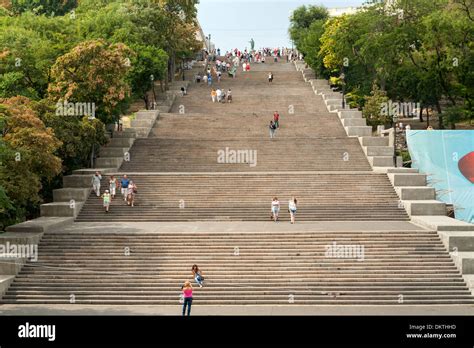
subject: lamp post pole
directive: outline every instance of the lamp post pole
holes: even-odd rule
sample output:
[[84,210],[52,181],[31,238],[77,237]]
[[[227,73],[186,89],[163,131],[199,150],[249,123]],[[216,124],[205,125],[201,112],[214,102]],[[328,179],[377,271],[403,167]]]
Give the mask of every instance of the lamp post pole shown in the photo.
[[182,64],[182,80],[185,81],[185,55],[183,55]]
[[345,77],[344,68],[343,66],[342,71],[343,71],[340,77],[342,81],[342,109],[345,109]]
[[156,100],[155,83],[155,79],[153,73],[151,76],[150,74],[150,79],[152,84],[153,98],[153,102],[152,107],[149,108],[155,110]]
[[397,167],[397,127],[398,117],[397,115],[393,115],[392,118],[393,127],[394,135],[394,152],[393,157],[394,167]]

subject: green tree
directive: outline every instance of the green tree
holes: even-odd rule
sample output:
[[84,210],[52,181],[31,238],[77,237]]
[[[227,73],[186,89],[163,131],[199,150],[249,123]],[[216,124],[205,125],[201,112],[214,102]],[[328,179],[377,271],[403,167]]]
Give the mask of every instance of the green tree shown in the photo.
[[318,6],[310,5],[308,6],[304,5],[299,7],[293,11],[290,17],[290,26],[289,30],[290,36],[293,41],[298,49],[302,49],[302,44],[307,34],[307,30],[312,26],[314,22],[323,22],[327,20],[329,16],[328,12],[326,8],[322,6]]
[[132,67],[129,73],[130,85],[135,96],[143,100],[147,109],[149,108],[150,103],[148,91],[152,90],[156,79],[161,81],[166,78],[166,73],[168,57],[165,51],[151,46],[134,45],[130,48],[134,49],[135,55],[132,61]]
[[362,112],[367,121],[367,124],[373,127],[380,125],[389,125],[392,121],[390,109],[388,104],[389,100],[387,96],[385,91],[380,90],[377,84],[374,84],[370,96],[366,97],[366,101]]
[[[0,29],[0,47],[4,48],[0,55],[0,83],[5,94],[2,93],[1,97],[7,97],[14,92],[23,94],[24,93],[35,99],[43,98],[45,96],[49,80],[49,69],[53,65],[56,58],[56,54],[54,48],[49,41],[44,39],[36,32],[17,27],[9,28],[1,26]],[[11,85],[17,82],[17,87]]]
[[1,224],[6,225],[19,221],[27,214],[27,207],[32,204],[37,206],[41,201],[39,194],[42,179],[49,180],[61,172],[61,160],[55,154],[56,149],[61,145],[60,141],[55,137],[52,129],[45,126],[33,109],[31,101],[23,96],[6,99],[0,99],[0,122],[2,138],[1,147],[0,185],[5,194],[2,199],[3,205],[0,210],[2,219],[8,219]]
[[320,39],[324,32],[324,25],[329,17],[327,9],[322,6],[315,6],[311,5],[298,7],[292,14],[290,18],[290,27],[289,31],[291,39],[295,44],[298,50],[305,56],[305,60],[314,71],[318,74],[325,77],[329,77],[329,73],[324,66],[323,60],[319,54],[321,44]]
[[10,8],[15,14],[19,14],[24,12],[31,11],[37,14],[42,14],[53,15],[61,16],[70,11],[74,9],[77,5],[77,0],[11,0],[11,4]]
[[130,88],[126,80],[127,73],[130,68],[130,59],[134,53],[125,44],[109,44],[102,40],[92,40],[83,42],[66,54],[58,58],[51,72],[53,80],[48,89],[50,98],[53,102],[91,103],[95,106],[95,112],[98,118],[105,124],[114,122],[122,112],[127,98],[130,94]]

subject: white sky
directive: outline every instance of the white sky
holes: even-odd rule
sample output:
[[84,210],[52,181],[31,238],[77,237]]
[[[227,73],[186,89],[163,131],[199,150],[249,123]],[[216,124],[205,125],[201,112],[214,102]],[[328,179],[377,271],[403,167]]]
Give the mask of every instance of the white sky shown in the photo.
[[252,37],[255,41],[256,48],[265,47],[292,47],[288,36],[289,18],[291,11],[304,4],[323,5],[329,8],[337,8],[363,5],[364,0],[248,0],[200,0],[198,7],[198,18],[206,36],[210,33],[212,38],[212,42],[216,44],[216,48],[220,48],[224,51],[235,48],[243,49],[250,46],[249,42]]

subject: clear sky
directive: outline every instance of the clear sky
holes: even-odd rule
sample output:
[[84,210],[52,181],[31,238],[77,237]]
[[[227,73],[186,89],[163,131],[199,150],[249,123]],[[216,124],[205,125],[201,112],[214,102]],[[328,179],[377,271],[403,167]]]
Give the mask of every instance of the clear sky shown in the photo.
[[234,48],[243,49],[250,46],[249,41],[254,38],[256,48],[265,47],[292,47],[288,36],[289,18],[291,11],[303,4],[323,5],[328,8],[337,8],[363,5],[364,0],[200,0],[198,7],[198,17],[206,37],[210,32],[212,41],[217,47],[224,51]]

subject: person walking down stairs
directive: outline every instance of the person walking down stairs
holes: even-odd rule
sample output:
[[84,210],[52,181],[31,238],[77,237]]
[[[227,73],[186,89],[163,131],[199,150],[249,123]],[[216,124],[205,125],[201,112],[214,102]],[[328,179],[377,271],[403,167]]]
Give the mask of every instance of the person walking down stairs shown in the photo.
[[204,276],[203,278],[202,273],[198,266],[196,264],[192,266],[192,272],[195,280],[198,285],[202,288],[203,286]]
[[274,77],[272,72],[271,71],[268,75],[268,82],[271,83],[273,82],[273,79]]
[[297,209],[297,201],[295,197],[292,197],[289,201],[289,210],[291,218],[291,224],[294,224],[295,222],[295,217]]
[[279,217],[280,207],[280,203],[277,197],[274,197],[272,203],[272,213],[273,219],[276,223],[278,221]]
[[128,189],[130,181],[127,176],[126,174],[125,174],[120,181],[121,185],[121,193],[123,197],[124,201],[127,201],[128,193]]
[[193,300],[193,289],[191,283],[187,280],[182,287],[182,291],[184,300],[182,312],[182,316],[185,316],[186,308],[187,306],[187,315],[190,316],[192,302]]
[[103,207],[105,208],[105,212],[107,213],[109,212],[109,208],[111,199],[111,194],[110,196],[109,190],[105,190],[105,191],[102,197],[103,197]]
[[117,179],[112,175],[109,180],[109,187],[111,198],[114,199],[116,194],[117,183]]
[[137,192],[137,187],[132,180],[129,184],[128,186],[127,199],[127,205],[134,207],[135,196]]
[[271,120],[269,126],[270,137],[272,140],[275,136],[276,129],[276,125],[274,124],[273,120]]
[[277,129],[279,128],[279,120],[280,116],[278,112],[279,111],[275,111],[273,116],[274,120],[274,123]]
[[219,87],[216,91],[217,102],[220,103],[221,101],[222,96],[222,92],[220,88]]
[[100,189],[102,177],[100,172],[96,170],[95,174],[92,179],[92,183],[93,189],[97,197],[100,197]]

